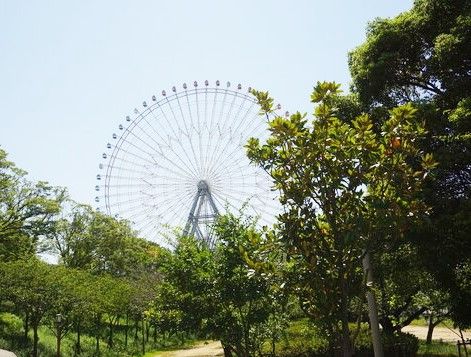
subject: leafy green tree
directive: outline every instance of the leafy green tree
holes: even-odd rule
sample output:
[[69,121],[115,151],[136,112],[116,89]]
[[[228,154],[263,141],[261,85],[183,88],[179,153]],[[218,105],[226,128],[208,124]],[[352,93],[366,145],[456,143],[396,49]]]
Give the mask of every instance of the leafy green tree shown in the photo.
[[[178,317],[174,322],[168,321],[168,331],[182,331],[191,332],[196,331],[201,328],[202,321],[213,314],[214,308],[214,288],[213,275],[215,267],[211,251],[205,247],[200,245],[193,237],[182,237],[179,241],[178,245],[170,258],[163,267],[164,281],[159,288],[158,299],[159,303],[156,309],[165,320],[172,316]],[[174,324],[178,321],[178,325]]]
[[221,340],[226,356],[236,355],[243,357],[259,355],[262,343],[268,338],[275,340],[280,337],[280,330],[285,326],[282,320],[284,297],[272,288],[270,279],[257,273],[251,266],[254,262],[248,257],[255,255],[263,235],[255,229],[255,224],[249,219],[229,215],[219,217],[213,231],[217,241],[216,247],[211,250],[193,237],[182,237],[175,251],[163,270],[164,280],[159,286],[158,297],[149,312],[150,316],[156,320],[163,331],[181,331],[206,333],[213,337]]
[[432,276],[423,267],[417,247],[409,242],[403,241],[393,247],[389,251],[380,253],[374,257],[376,269],[376,278],[378,282],[378,293],[380,320],[383,330],[388,333],[397,332],[428,311],[434,314],[438,322],[447,301],[446,295],[437,290],[437,285]]
[[429,134],[419,144],[433,154],[439,164],[424,193],[427,204],[432,207],[430,224],[424,224],[410,237],[420,249],[423,263],[450,296],[452,304],[452,317],[463,326],[471,324],[470,304],[471,296],[460,283],[459,274],[460,266],[466,262],[471,253],[471,164],[471,37],[471,2],[467,0],[416,0],[412,9],[390,19],[377,19],[368,26],[366,41],[350,53],[350,69],[353,79],[353,88],[363,110],[370,112],[377,126],[383,121],[388,109],[407,102],[412,102],[417,109],[416,119],[424,122]]
[[[283,307],[286,303],[283,295],[276,295],[273,290],[277,288],[272,285],[272,281],[261,274],[257,274],[251,267],[247,258],[256,254],[262,240],[262,234],[256,229],[255,222],[248,218],[239,217],[229,214],[219,218],[215,227],[215,232],[218,242],[214,253],[215,261],[214,279],[215,283],[214,297],[219,306],[218,312],[211,320],[213,334],[221,340],[227,354],[232,352],[239,356],[244,357],[260,355],[263,342],[268,336],[275,340],[280,336],[275,335],[278,327],[285,327],[283,323]],[[277,313],[279,319],[274,318]]]
[[[74,349],[76,354],[80,354],[82,351],[81,337],[84,329],[90,328],[90,321],[92,321],[94,308],[93,304],[95,300],[93,297],[96,292],[95,285],[97,278],[88,272],[63,266],[58,267],[63,271],[61,282],[61,286],[63,291],[55,303],[56,307],[54,313],[61,313],[62,317],[61,330],[62,336],[71,330],[75,331],[76,339]],[[51,328],[56,324],[53,313],[49,320]]]
[[66,198],[66,191],[62,188],[55,188],[44,182],[33,183],[26,179],[26,172],[16,167],[14,163],[8,161],[6,152],[0,148],[0,260],[5,261],[33,255],[41,248],[38,244],[41,237],[49,234],[53,228],[55,219],[60,210],[61,202]]
[[[385,249],[386,243],[402,237],[412,221],[420,219],[426,212],[426,208],[420,198],[419,194],[424,178],[435,164],[431,156],[419,151],[415,142],[426,132],[414,119],[415,110],[409,104],[393,109],[381,128],[381,133],[374,132],[371,118],[367,115],[362,115],[345,122],[336,117],[335,105],[339,97],[339,85],[332,83],[317,83],[310,100],[317,105],[314,112],[315,118],[309,123],[302,114],[296,113],[287,118],[279,117],[269,120],[270,137],[262,145],[256,137],[249,140],[247,148],[249,158],[269,173],[273,179],[275,188],[280,191],[280,200],[286,211],[279,216],[279,227],[283,248],[293,269],[298,273],[298,294],[304,311],[321,325],[332,345],[340,343],[345,356],[352,355],[349,322],[349,306],[353,296],[360,294],[361,282],[361,258],[365,250],[376,251]],[[263,111],[267,113],[271,112],[273,100],[266,93],[254,91]]]
[[80,205],[70,201],[71,210],[66,215],[56,221],[54,232],[49,237],[49,245],[53,252],[59,254],[60,262],[68,267],[82,269],[98,274],[107,273],[117,277],[132,277],[136,278],[144,272],[157,270],[167,254],[166,250],[151,242],[138,238],[126,221],[121,221],[95,211],[87,205]]
[[3,300],[11,301],[14,305],[14,311],[20,313],[25,320],[25,324],[26,334],[30,326],[33,330],[33,340],[32,357],[38,357],[38,341],[39,343],[38,329],[44,317],[54,309],[54,304],[59,295],[60,291],[58,282],[54,273],[54,268],[33,257],[27,260],[18,260],[0,264],[0,286],[2,286],[1,295]]

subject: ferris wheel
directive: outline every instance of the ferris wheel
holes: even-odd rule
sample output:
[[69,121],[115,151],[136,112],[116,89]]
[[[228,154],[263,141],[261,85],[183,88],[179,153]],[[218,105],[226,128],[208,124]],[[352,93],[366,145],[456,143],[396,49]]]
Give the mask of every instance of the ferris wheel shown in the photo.
[[142,103],[142,107],[134,109],[133,114],[125,117],[125,124],[119,124],[118,131],[112,134],[112,140],[106,144],[108,150],[102,154],[103,162],[99,164],[100,172],[97,176],[98,184],[94,187],[98,194],[94,199],[99,205],[99,209],[115,217],[129,221],[140,236],[163,245],[170,245],[177,229],[184,235],[193,235],[210,246],[215,243],[211,228],[216,217],[226,212],[237,214],[242,210],[244,214],[257,218],[260,225],[271,225],[280,211],[280,206],[269,175],[260,168],[250,163],[244,147],[250,137],[264,139],[268,136],[266,118],[260,115],[260,108],[254,97],[239,84],[233,90],[229,81],[223,85],[217,80],[213,86],[206,80],[201,86],[196,81],[190,85],[183,84],[181,91],[174,87],[168,93],[162,90],[160,99],[153,95],[151,101]]

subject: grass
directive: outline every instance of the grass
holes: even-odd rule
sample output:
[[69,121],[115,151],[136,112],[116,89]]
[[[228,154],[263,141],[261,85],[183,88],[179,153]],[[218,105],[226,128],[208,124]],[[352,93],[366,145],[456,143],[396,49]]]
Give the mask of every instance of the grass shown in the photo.
[[[22,321],[17,316],[7,313],[0,313],[0,349],[4,349],[12,351],[19,357],[25,357],[29,356],[32,348],[32,331],[29,332],[27,341],[23,335],[23,330]],[[114,333],[114,347],[109,349],[105,340],[106,330],[104,327],[100,341],[100,357],[111,357],[142,356],[141,335],[135,342],[134,337],[134,332],[129,332],[128,346],[124,346],[124,333],[121,325],[121,331],[118,327]],[[41,326],[38,331],[39,339],[38,349],[40,357],[51,357],[56,356],[56,339],[49,327]],[[146,351],[155,350],[161,351],[174,349],[182,347],[181,339],[174,336],[164,339],[159,335],[156,343],[154,344],[151,336],[145,347]],[[95,338],[83,332],[81,338],[82,356],[88,356],[95,355]],[[61,346],[62,356],[73,356],[76,339],[75,333],[69,333],[62,339]],[[192,340],[188,340],[182,346],[189,346]],[[148,355],[155,356],[155,352]]]
[[434,341],[432,344],[428,345],[424,341],[420,341],[418,356],[425,357],[458,357],[458,352],[456,344],[452,344],[443,342]]
[[[427,318],[423,317],[422,318],[416,319],[411,322],[410,325],[417,326],[428,326],[428,322]],[[447,319],[445,319],[445,320],[437,325],[437,327],[449,327],[453,326],[453,322],[451,320]]]
[[[134,342],[133,333],[130,333],[128,348],[124,347],[124,335],[122,331],[115,331],[115,348],[109,350],[103,337],[100,343],[101,356],[108,357],[140,356],[147,357],[166,357],[168,351],[179,349],[190,348],[196,344],[205,342],[203,341],[187,340],[182,344],[180,339],[173,337],[164,340],[160,337],[156,345],[150,342],[146,346],[146,350],[151,350],[142,356],[140,341]],[[307,318],[292,321],[284,336],[276,345],[277,355],[287,355],[291,352],[304,351],[308,348],[316,350],[325,344]],[[14,351],[18,357],[29,356],[31,348],[32,332],[30,331],[28,341],[24,340],[22,322],[17,316],[7,313],[0,313],[0,348]],[[420,341],[418,355],[422,357],[458,357],[457,344],[435,341],[430,345],[425,344],[425,341]],[[50,357],[55,356],[56,340],[50,328],[43,326],[39,330],[39,350],[42,357]],[[72,356],[75,342],[75,334],[69,333],[64,338],[61,345],[64,356]],[[83,355],[88,356],[93,355],[95,348],[95,340],[93,336],[82,334]],[[415,325],[425,325],[426,320],[422,319],[414,322]],[[269,345],[265,344],[265,352],[269,352]],[[444,324],[450,324],[446,320]]]

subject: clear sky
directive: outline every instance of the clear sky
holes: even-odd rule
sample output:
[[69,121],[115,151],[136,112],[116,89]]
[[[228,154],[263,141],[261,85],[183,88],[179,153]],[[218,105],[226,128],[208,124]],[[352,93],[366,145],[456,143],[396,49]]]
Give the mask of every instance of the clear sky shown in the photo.
[[29,172],[32,179],[48,181],[55,185],[67,186],[74,200],[93,205],[95,180],[101,155],[112,134],[134,108],[162,90],[197,80],[222,80],[268,90],[288,110],[310,111],[309,93],[317,80],[336,80],[347,89],[350,81],[346,54],[365,39],[366,24],[374,18],[394,16],[412,7],[412,0],[381,0],[283,1],[239,0],[235,1],[131,0],[34,1],[0,0],[0,146],[9,153],[10,160]]

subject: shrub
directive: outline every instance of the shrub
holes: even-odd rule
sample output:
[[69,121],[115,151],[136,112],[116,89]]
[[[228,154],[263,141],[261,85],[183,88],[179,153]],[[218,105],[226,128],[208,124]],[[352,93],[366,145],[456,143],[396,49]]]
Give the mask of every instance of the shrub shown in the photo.
[[[327,340],[320,335],[306,320],[299,320],[292,323],[287,332],[287,338],[288,342],[278,344],[277,351],[277,356],[288,357],[331,357],[341,356],[341,349],[336,349],[333,351],[329,351]],[[405,357],[409,357],[416,356],[419,346],[419,341],[415,336],[405,333],[398,333],[393,335],[383,335],[382,339],[385,357],[394,357],[398,356]],[[371,340],[371,336],[367,325],[363,325],[355,341],[355,357],[374,357]]]

